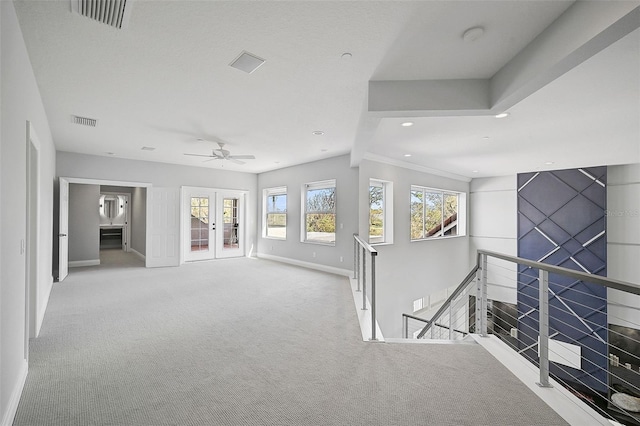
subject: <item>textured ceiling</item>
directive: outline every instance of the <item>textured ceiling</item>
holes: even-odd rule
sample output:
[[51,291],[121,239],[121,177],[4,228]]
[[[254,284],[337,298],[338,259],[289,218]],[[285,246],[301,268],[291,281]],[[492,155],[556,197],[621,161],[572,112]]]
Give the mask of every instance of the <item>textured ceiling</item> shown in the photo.
[[[245,2],[241,1],[134,1],[128,26],[120,31],[72,13],[69,1],[22,1],[15,5],[58,150],[128,158],[252,172],[260,172],[352,152],[357,138],[363,139],[362,118],[367,116],[368,82],[386,80],[491,79],[574,4],[568,1],[332,1]],[[499,122],[489,116],[423,117],[412,111],[414,127],[402,128],[400,116],[382,117],[360,149],[371,158],[429,168],[465,178],[529,171],[548,161],[567,167],[640,161],[638,31],[633,32],[511,107],[512,116]],[[256,158],[241,165],[219,160],[206,162],[183,153],[208,154],[217,144],[197,139],[225,141],[232,154],[253,154]],[[267,60],[251,75],[229,67],[229,63],[245,50]],[[485,27],[485,35],[473,44],[462,41],[463,30],[478,25]],[[76,126],[70,121],[73,114],[99,119],[96,128]],[[325,133],[319,137],[311,133],[318,129]],[[141,147],[156,147],[155,151],[142,151]],[[341,58],[346,51],[352,54],[350,59]]]

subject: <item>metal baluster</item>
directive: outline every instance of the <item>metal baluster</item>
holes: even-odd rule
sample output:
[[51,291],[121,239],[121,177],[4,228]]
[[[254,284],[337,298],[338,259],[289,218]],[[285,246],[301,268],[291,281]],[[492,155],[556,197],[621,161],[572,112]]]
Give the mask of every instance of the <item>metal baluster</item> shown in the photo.
[[402,335],[406,340],[408,337],[408,318],[407,316],[403,314]]
[[361,277],[360,268],[360,251],[356,246],[357,260],[356,277],[357,283],[357,287],[356,291],[358,292],[362,291],[360,289],[360,281]]
[[549,382],[549,309],[548,304],[549,300],[548,295],[548,271],[540,269],[539,272],[539,365],[540,382],[536,384],[541,387],[552,387]]
[[481,291],[481,327],[480,332],[483,337],[487,337],[487,273],[487,255],[482,255]]
[[376,280],[375,273],[375,260],[376,258],[375,253],[371,253],[371,320],[372,334],[371,341],[377,341],[376,334],[376,295],[375,284]]
[[358,243],[356,239],[354,234],[353,245],[354,250],[353,257],[353,279],[357,279],[357,271],[356,254]]
[[448,311],[449,319],[449,325],[448,336],[449,340],[453,340],[453,317],[452,313],[453,313],[452,305],[453,301],[452,300],[449,304],[449,313]]
[[362,291],[363,297],[362,310],[366,310],[366,258],[365,249],[363,246],[362,253]]

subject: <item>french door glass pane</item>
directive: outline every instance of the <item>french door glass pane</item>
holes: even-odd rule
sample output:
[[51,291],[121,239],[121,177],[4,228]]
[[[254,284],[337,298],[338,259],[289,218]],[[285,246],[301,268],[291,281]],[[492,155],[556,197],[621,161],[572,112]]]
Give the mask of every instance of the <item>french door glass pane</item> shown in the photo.
[[238,216],[239,198],[223,198],[223,212],[224,234],[224,241],[223,248],[239,248],[239,218]]
[[191,219],[191,251],[203,251],[209,249],[209,201],[208,197],[191,197]]

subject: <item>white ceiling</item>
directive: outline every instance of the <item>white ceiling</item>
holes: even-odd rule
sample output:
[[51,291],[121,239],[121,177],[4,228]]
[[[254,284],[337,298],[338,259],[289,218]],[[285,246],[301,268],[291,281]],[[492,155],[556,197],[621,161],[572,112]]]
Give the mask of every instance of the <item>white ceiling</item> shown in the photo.
[[[180,164],[252,172],[261,172],[352,152],[358,139],[364,139],[361,157],[435,170],[460,178],[511,174],[524,171],[640,162],[640,30],[633,31],[512,106],[509,118],[498,120],[484,113],[439,117],[408,111],[414,126],[401,128],[402,114],[382,115],[368,137],[361,123],[367,115],[368,81],[400,80],[491,79],[534,39],[549,30],[559,16],[573,7],[572,1],[270,1],[134,1],[128,26],[120,31],[71,12],[70,1],[20,1],[15,5],[58,150]],[[240,165],[218,160],[207,162],[183,153],[208,154],[217,145],[197,139],[223,140],[232,154],[253,154],[257,158]],[[244,49],[267,61],[251,75],[228,66]],[[464,30],[479,25],[485,28],[485,36],[470,44],[462,40]],[[71,124],[72,114],[99,119],[96,129]],[[353,54],[349,60],[340,57],[346,52]],[[155,147],[155,151],[142,151],[141,147]],[[325,133],[319,136],[311,134],[318,129]]]

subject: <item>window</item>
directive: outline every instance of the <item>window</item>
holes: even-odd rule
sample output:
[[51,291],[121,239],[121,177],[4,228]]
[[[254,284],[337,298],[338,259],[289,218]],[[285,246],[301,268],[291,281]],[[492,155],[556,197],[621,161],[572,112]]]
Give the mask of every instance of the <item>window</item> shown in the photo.
[[411,240],[419,240],[460,235],[464,235],[465,230],[463,217],[458,213],[465,210],[461,207],[463,206],[465,193],[451,192],[431,189],[415,186],[411,186]]
[[369,192],[369,241],[371,244],[382,243],[393,243],[393,237],[392,232],[393,224],[392,208],[393,202],[392,182],[389,182],[376,179],[370,179]]
[[263,237],[268,238],[281,239],[286,240],[287,210],[287,200],[286,187],[273,188],[265,189],[263,193],[263,212],[265,212],[263,231]]
[[302,241],[309,242],[335,245],[336,203],[336,180],[330,180],[326,181],[304,184],[302,197],[303,203],[303,224]]

